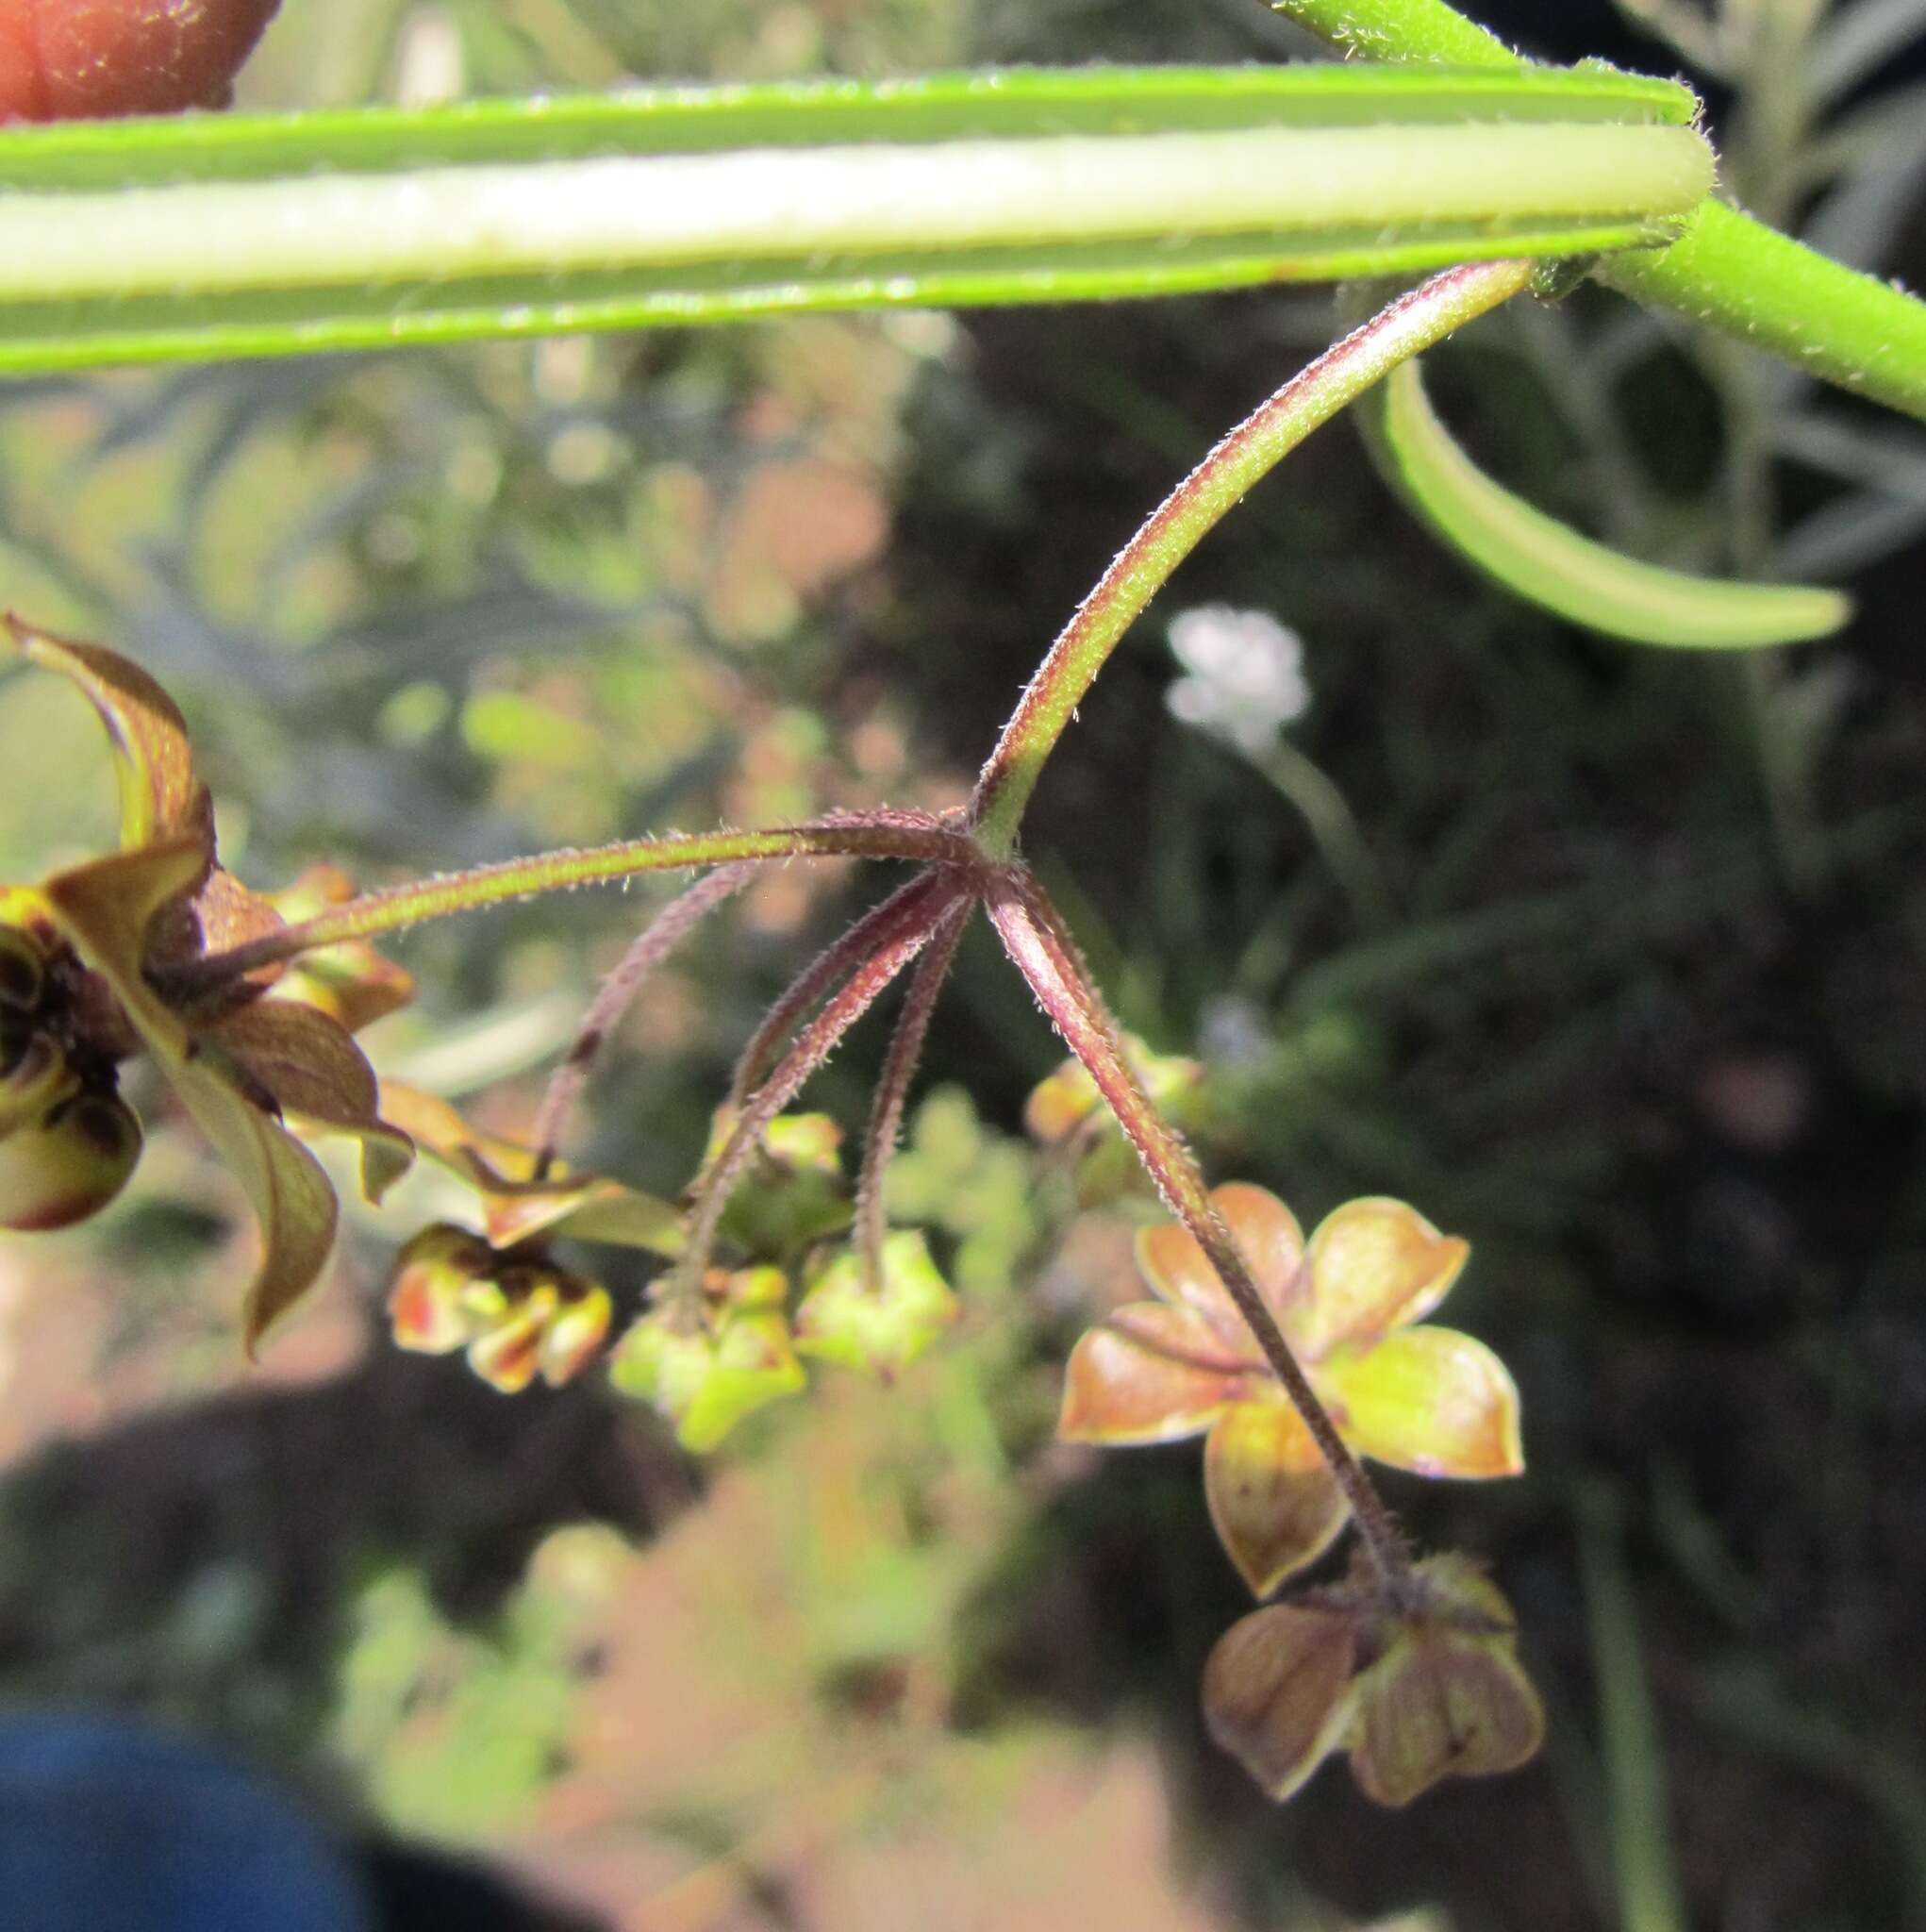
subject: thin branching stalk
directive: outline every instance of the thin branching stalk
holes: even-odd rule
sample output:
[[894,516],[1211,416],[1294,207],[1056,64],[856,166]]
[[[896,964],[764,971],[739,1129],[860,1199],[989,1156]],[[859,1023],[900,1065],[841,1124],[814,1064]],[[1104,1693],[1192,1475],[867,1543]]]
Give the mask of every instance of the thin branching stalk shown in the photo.
[[865,913],[802,970],[767,1011],[739,1058],[731,1083],[728,1104],[739,1108],[766,1075],[804,1020],[837,983],[848,975],[870,952],[878,935],[894,929],[904,902],[926,893],[932,874],[921,872]]
[[1164,1200],[1196,1238],[1345,1494],[1381,1583],[1393,1594],[1405,1591],[1411,1576],[1410,1553],[1395,1523],[1314,1391],[1265,1302],[1223,1219],[1211,1201],[1204,1177],[1186,1141],[1159,1113],[1130,1067],[1119,1028],[1101,1000],[1071,940],[1041,888],[1028,874],[1014,869],[1000,875],[990,890],[987,908],[1006,950],[1071,1051],[1089,1074]]
[[384,935],[429,920],[509,903],[544,893],[671,871],[765,859],[824,858],[896,858],[942,865],[972,865],[978,855],[970,837],[925,814],[879,812],[833,816],[791,826],[755,830],[669,835],[543,854],[430,877],[362,895],[303,922],[224,952],[210,955],[174,974],[170,991],[195,992],[332,943]]
[[969,888],[939,873],[931,873],[918,892],[898,894],[894,921],[874,930],[867,955],[815,1018],[805,1027],[776,1068],[747,1100],[721,1151],[699,1181],[685,1255],[663,1284],[659,1298],[670,1309],[694,1307],[728,1200],[753,1162],[764,1131],[834,1050],[850,1028],[924,947],[943,917]]
[[567,1055],[552,1075],[536,1113],[532,1128],[538,1178],[545,1177],[553,1164],[563,1127],[607,1040],[651,975],[710,912],[748,885],[759,868],[759,861],[721,867],[681,892],[656,914],[604,981],[581,1019]]
[[885,1184],[888,1164],[896,1150],[908,1091],[918,1066],[933,1015],[975,901],[973,893],[960,900],[937,922],[926,951],[911,980],[875,1089],[855,1191],[853,1235],[865,1286],[873,1295],[882,1290],[881,1254],[886,1228]]
[[988,857],[1001,860],[1013,853],[1020,821],[1044,764],[1112,650],[1167,579],[1207,532],[1291,449],[1398,365],[1529,287],[1534,270],[1526,261],[1502,261],[1453,268],[1396,300],[1306,367],[1220,441],[1139,527],[1055,640],[983,770],[971,814]]

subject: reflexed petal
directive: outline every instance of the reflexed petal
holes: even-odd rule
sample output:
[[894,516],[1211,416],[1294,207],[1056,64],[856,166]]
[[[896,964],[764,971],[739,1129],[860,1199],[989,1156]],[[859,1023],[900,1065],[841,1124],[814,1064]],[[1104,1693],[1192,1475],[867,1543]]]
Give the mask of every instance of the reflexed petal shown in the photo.
[[1233,1625],[1214,1648],[1203,1675],[1203,1706],[1209,1732],[1273,1799],[1284,1801],[1299,1790],[1343,1737],[1353,1710],[1352,1680],[1357,1648],[1353,1617],[1346,1610],[1306,1605],[1278,1605],[1257,1610]]
[[1406,1203],[1374,1196],[1347,1203],[1326,1217],[1311,1237],[1308,1253],[1311,1278],[1310,1302],[1300,1317],[1293,1338],[1312,1359],[1348,1342],[1367,1342],[1417,1321],[1438,1304],[1463,1268],[1470,1250],[1463,1240],[1444,1236]]
[[1116,1445],[1171,1441],[1193,1435],[1208,1426],[1247,1391],[1250,1364],[1226,1352],[1215,1327],[1196,1308],[1140,1302],[1124,1307],[1080,1338],[1070,1357],[1057,1432],[1061,1439]]
[[1427,1325],[1393,1333],[1371,1348],[1332,1356],[1318,1367],[1319,1391],[1337,1405],[1342,1433],[1363,1455],[1431,1477],[1490,1478],[1519,1474],[1523,1470],[1518,1390],[1501,1359],[1485,1344],[1457,1331]]
[[1257,1597],[1267,1597],[1288,1576],[1320,1557],[1342,1531],[1350,1512],[1342,1493],[1297,1411],[1282,1399],[1239,1402],[1218,1421],[1207,1439],[1204,1462],[1205,1489],[1211,1518],[1222,1546]]
[[573,1378],[598,1354],[609,1329],[613,1309],[609,1294],[598,1285],[583,1283],[573,1299],[567,1299],[546,1325],[540,1350],[540,1370],[546,1383],[556,1388]]
[[1500,1592],[1457,1557],[1442,1557],[1420,1567],[1436,1592],[1431,1607],[1399,1622],[1386,1652],[1358,1677],[1352,1766],[1362,1790],[1379,1804],[1402,1807],[1443,1777],[1485,1775],[1508,1771],[1531,1758],[1542,1740],[1545,1721],[1538,1697],[1517,1657],[1510,1608]]
[[363,1192],[374,1202],[412,1165],[415,1147],[406,1133],[378,1118],[378,1083],[364,1055],[339,1023],[315,1008],[287,1001],[260,1000],[201,1030],[200,1041],[228,1055],[282,1108],[321,1129],[352,1135],[360,1141]]
[[262,1227],[263,1254],[244,1307],[244,1337],[250,1355],[270,1324],[307,1291],[324,1268],[332,1245],[338,1209],[333,1191],[318,1163],[284,1129],[197,1056],[183,1025],[151,991],[140,970],[144,936],[157,911],[193,885],[206,867],[200,838],[191,833],[58,874],[42,888],[50,910],[85,962],[99,972],[187,1110],[243,1186]]
[[[408,1004],[415,991],[412,976],[364,941],[349,941],[313,950],[290,962],[275,990],[275,997],[300,1001],[330,1015],[352,1034]],[[300,923],[354,897],[353,881],[336,866],[310,867],[285,889],[272,895],[270,903],[280,919],[289,924]]]
[[543,1289],[525,1297],[469,1346],[466,1357],[470,1368],[482,1379],[505,1394],[520,1393],[533,1382],[540,1365],[542,1343],[548,1324],[557,1305],[553,1289]]
[[141,1126],[129,1108],[110,1093],[80,1093],[0,1140],[0,1225],[23,1232],[44,1232],[72,1225],[105,1208],[123,1188],[137,1163],[141,1144]]
[[420,1150],[441,1163],[474,1189],[482,1207],[485,1229],[490,1241],[503,1249],[542,1234],[564,1234],[576,1239],[634,1247],[672,1258],[685,1247],[682,1212],[673,1205],[609,1179],[573,1174],[565,1162],[556,1161],[544,1180],[534,1180],[535,1149],[476,1130],[446,1101],[390,1079],[379,1083],[380,1116],[407,1134]]
[[962,1307],[937,1269],[921,1232],[906,1231],[887,1236],[880,1259],[880,1278],[873,1292],[866,1282],[860,1257],[850,1250],[838,1255],[817,1274],[796,1312],[795,1332],[798,1352],[834,1361],[888,1383],[956,1321]]
[[95,708],[112,747],[122,800],[121,847],[125,851],[183,831],[194,830],[202,839],[204,857],[211,857],[211,837],[205,821],[205,793],[194,773],[184,720],[160,686],[134,663],[101,646],[59,639],[35,629],[9,613],[5,620],[5,634],[28,660],[63,675],[79,688]]

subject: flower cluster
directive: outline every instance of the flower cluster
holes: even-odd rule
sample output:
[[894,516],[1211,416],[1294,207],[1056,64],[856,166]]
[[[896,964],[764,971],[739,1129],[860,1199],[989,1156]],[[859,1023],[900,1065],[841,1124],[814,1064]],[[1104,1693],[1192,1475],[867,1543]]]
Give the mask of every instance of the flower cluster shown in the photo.
[[[346,953],[315,971],[333,974],[347,1021],[276,986],[279,970],[202,984],[193,970],[203,958],[280,928],[283,915],[218,865],[210,800],[196,775],[181,714],[152,678],[114,652],[42,633],[8,616],[0,644],[75,685],[95,708],[112,748],[122,797],[120,850],[25,887],[0,888],[0,1191],[8,1225],[48,1228],[85,1217],[110,1199],[134,1168],[141,1129],[118,1091],[118,1068],[138,1055],[148,1058],[242,1184],[262,1224],[262,1257],[247,1296],[243,1326],[249,1348],[316,1280],[331,1249],[339,1208],[326,1174],[288,1127],[352,1135],[361,1142],[363,1189],[375,1199],[413,1160],[409,1137],[379,1116],[376,1079],[348,1028],[407,995],[406,978],[365,954]],[[357,999],[353,989],[363,980],[382,990]]]

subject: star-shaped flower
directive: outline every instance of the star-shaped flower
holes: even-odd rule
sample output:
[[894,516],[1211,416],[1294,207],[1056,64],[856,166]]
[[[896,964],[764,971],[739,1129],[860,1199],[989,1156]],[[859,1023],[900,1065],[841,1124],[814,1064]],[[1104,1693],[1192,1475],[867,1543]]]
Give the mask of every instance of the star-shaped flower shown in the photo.
[[[1295,1217],[1267,1190],[1234,1182],[1212,1192],[1259,1291],[1347,1443],[1365,1457],[1424,1475],[1486,1478],[1521,1472],[1518,1393],[1505,1367],[1485,1344],[1451,1329],[1419,1324],[1454,1282],[1469,1253],[1465,1241],[1444,1236],[1403,1202],[1381,1198],[1355,1199],[1333,1211],[1305,1243]],[[1207,1431],[1204,1483],[1213,1524],[1233,1561],[1260,1598],[1322,1553],[1344,1528],[1348,1505],[1311,1437],[1194,1237],[1175,1222],[1145,1230],[1137,1240],[1138,1265],[1158,1299],[1123,1306],[1080,1339],[1071,1357],[1058,1433],[1066,1439],[1112,1445],[1168,1442]]]
[[217,864],[210,800],[195,772],[182,717],[161,688],[137,666],[103,647],[54,638],[8,615],[0,641],[32,663],[67,677],[94,706],[113,750],[122,803],[120,850],[27,887],[0,888],[0,1207],[9,1226],[62,1226],[102,1208],[133,1169],[140,1127],[118,1092],[118,1068],[144,1053],[241,1183],[262,1226],[262,1257],[246,1297],[243,1328],[250,1352],[269,1324],[312,1286],[331,1250],[339,1207],[326,1173],[287,1127],[349,1133],[361,1141],[363,1189],[375,1199],[412,1161],[409,1138],[378,1116],[375,1076],[341,1022],[298,998],[271,997],[278,969],[209,984],[191,971],[201,959],[281,927],[282,915]]

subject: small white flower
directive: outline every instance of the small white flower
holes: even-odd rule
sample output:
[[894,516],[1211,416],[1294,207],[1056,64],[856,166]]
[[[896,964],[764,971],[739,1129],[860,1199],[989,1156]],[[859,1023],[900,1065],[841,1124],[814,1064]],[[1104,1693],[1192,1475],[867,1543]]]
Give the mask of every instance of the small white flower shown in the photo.
[[1172,619],[1168,629],[1171,648],[1187,675],[1173,681],[1167,693],[1168,708],[1180,722],[1224,739],[1249,758],[1260,758],[1273,748],[1283,727],[1302,716],[1311,703],[1300,637],[1266,611],[1214,605],[1186,610]]

